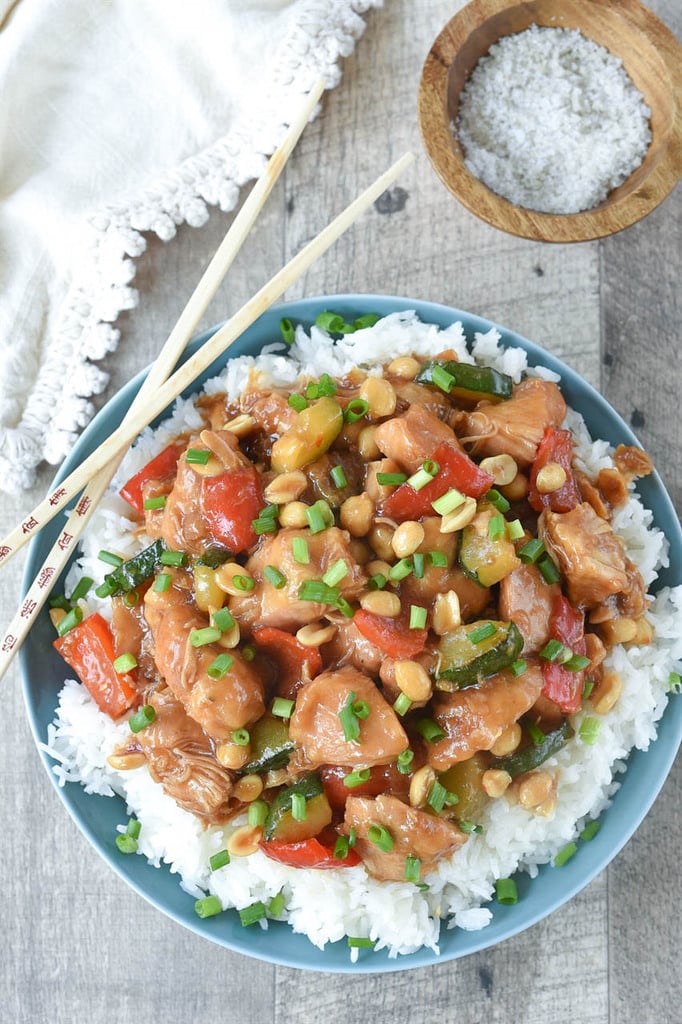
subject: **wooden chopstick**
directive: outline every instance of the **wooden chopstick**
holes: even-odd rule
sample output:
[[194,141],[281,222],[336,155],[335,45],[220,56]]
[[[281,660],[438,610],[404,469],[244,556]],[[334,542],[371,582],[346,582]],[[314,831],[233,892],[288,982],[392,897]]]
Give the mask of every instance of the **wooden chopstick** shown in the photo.
[[[252,189],[189,299],[126,415],[126,420],[140,412],[159,386],[166,381],[254,224],[321,97],[325,84],[320,79],[307,96],[292,120],[282,142],[269,160],[265,170]],[[107,489],[123,457],[120,451],[88,483],[76,508],[70,513],[63,531],[53,546],[0,643],[0,679],[21,646],[89,520]]]

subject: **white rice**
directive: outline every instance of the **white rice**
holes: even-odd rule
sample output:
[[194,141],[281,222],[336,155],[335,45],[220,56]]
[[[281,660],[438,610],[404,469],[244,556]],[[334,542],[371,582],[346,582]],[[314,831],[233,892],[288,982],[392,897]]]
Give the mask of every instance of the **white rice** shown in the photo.
[[[259,852],[211,873],[208,862],[244,817],[225,826],[204,828],[195,817],[178,807],[150,777],[146,767],[126,772],[115,771],[105,761],[109,752],[130,734],[126,720],[117,724],[100,712],[81,683],[71,680],[64,685],[44,749],[56,760],[53,770],[60,783],[79,782],[88,793],[122,796],[127,811],[142,823],[138,852],[155,865],[166,864],[190,895],[216,894],[225,908],[241,908],[284,892],[287,907],[282,918],[320,948],[347,935],[368,937],[394,957],[426,946],[438,953],[440,922],[469,931],[483,928],[493,916],[485,904],[493,895],[495,881],[522,869],[533,875],[609,805],[631,749],[647,750],[668,700],[669,673],[682,670],[682,587],[661,590],[648,612],[657,641],[649,646],[613,649],[607,665],[623,677],[624,691],[612,712],[599,718],[601,727],[596,744],[588,747],[580,738],[580,725],[589,710],[574,716],[575,736],[547,765],[558,777],[557,808],[551,817],[538,817],[504,798],[491,801],[481,819],[483,834],[472,834],[466,844],[427,878],[428,893],[409,883],[380,883],[370,878],[362,866],[328,871],[302,870],[280,865]],[[434,355],[451,347],[465,363],[473,361],[460,323],[445,330],[420,322],[412,311],[387,316],[374,327],[334,342],[314,326],[308,335],[299,326],[294,344],[283,358],[279,344],[257,358],[231,359],[224,375],[207,383],[206,392],[226,391],[234,399],[256,373],[262,384],[291,384],[298,376],[341,375],[356,365],[377,366],[402,354]],[[145,535],[134,537],[126,505],[112,489],[95,514],[78,563],[71,570],[66,592],[84,572],[100,582],[105,568],[96,555],[103,548],[129,556],[149,542]],[[613,523],[649,586],[668,559],[668,542],[634,493],[618,512]],[[201,425],[191,402],[183,400],[157,431],[146,430],[124,461],[115,483],[119,486],[184,428]],[[497,330],[473,338],[474,356],[511,374],[517,382],[523,372],[558,379],[548,371],[529,367],[523,349],[502,349]],[[612,465],[611,450],[604,441],[592,442],[580,415],[570,411],[567,420],[577,439],[579,460],[588,473]],[[86,610],[107,612],[107,603],[88,598]]]

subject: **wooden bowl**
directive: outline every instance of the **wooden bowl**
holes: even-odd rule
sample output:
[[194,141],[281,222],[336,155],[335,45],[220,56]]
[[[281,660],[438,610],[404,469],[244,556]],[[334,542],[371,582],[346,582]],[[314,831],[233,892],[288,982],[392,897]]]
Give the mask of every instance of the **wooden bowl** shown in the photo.
[[[634,224],[659,205],[671,191],[682,173],[682,50],[673,35],[655,15],[636,0],[473,0],[448,22],[432,46],[422,71],[418,103],[420,128],[427,154],[444,184],[467,209],[492,226],[521,237],[552,242],[585,241],[607,236]],[[450,126],[457,115],[461,89],[477,63],[501,37],[526,30],[531,25],[577,29],[620,59],[651,110],[652,141],[642,164],[596,208],[575,214],[560,215],[543,213],[519,207],[490,190],[466,168],[462,149]]]

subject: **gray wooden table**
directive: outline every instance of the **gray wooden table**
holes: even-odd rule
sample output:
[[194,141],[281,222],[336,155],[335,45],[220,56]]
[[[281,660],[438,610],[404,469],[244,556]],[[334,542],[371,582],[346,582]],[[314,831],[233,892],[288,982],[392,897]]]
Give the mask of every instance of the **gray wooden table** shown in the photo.
[[[10,1024],[126,1024],[135,1020],[191,1024],[200,1020],[245,1024],[363,1020],[505,1024],[646,1024],[673,1024],[682,1020],[679,848],[682,844],[678,796],[682,775],[680,760],[643,825],[613,864],[568,905],[528,931],[494,949],[436,967],[357,979],[272,967],[223,950],[181,929],[132,893],[102,862],[65,814],[41,765],[28,730],[16,668],[3,683],[3,735],[0,747],[0,863],[5,883],[2,897],[3,951],[0,972],[0,1021]],[[289,297],[350,290],[420,297],[455,305],[507,325],[564,359],[600,389],[637,432],[656,463],[678,508],[682,507],[682,441],[679,352],[682,193],[679,189],[641,224],[603,242],[555,247],[513,239],[483,225],[450,199],[426,162],[417,134],[415,103],[420,68],[431,42],[453,11],[447,0],[388,0],[383,10],[372,12],[356,54],[345,63],[343,85],[324,99],[322,114],[306,133],[257,227],[207,317],[207,325],[231,314],[335,213],[407,147],[418,153],[418,161],[391,192],[391,201],[369,212],[292,291]],[[153,357],[230,221],[217,212],[203,230],[183,229],[171,244],[151,243],[139,266],[140,307],[122,318],[123,342],[108,362],[112,380],[105,399]],[[3,533],[43,494],[52,472],[45,469],[35,490],[18,500],[1,499],[0,528]],[[21,558],[3,573],[0,614],[7,623],[19,599]],[[652,0],[650,5],[679,37],[682,33],[680,0]]]

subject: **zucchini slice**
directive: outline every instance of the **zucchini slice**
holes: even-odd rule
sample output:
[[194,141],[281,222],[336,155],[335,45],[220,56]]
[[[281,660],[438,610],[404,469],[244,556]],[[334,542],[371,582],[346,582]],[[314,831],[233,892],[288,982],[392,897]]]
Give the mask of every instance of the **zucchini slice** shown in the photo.
[[535,769],[560,750],[574,734],[574,730],[567,720],[559,728],[547,734],[542,742],[537,745],[533,744],[516,751],[504,758],[496,760],[491,766],[497,770],[504,770],[513,778]]
[[494,539],[490,536],[489,524],[497,512],[493,507],[484,502],[479,506],[479,510],[474,518],[462,531],[459,553],[459,562],[466,575],[482,586],[488,588],[499,582],[521,564],[512,541],[504,534]]
[[294,741],[290,739],[288,723],[281,718],[266,714],[252,726],[250,731],[252,760],[241,770],[241,774],[256,774],[285,767],[288,763],[290,755],[295,746]]
[[[416,377],[416,383],[427,384],[434,384],[444,390],[452,397],[462,401],[475,402],[485,400],[496,403],[511,398],[513,393],[513,381],[511,377],[491,367],[473,365],[447,360],[440,360],[427,363]],[[434,367],[438,367],[453,379],[451,385],[446,377],[442,377],[442,383],[438,380],[439,376],[438,371],[434,382],[433,375]]]
[[503,622],[491,620],[483,620],[462,625],[442,637],[439,644],[440,665],[435,685],[437,689],[452,692],[463,687],[469,686],[508,667],[519,657],[524,645],[524,639],[514,622]]
[[[332,810],[325,794],[320,776],[314,773],[304,776],[291,786],[279,793],[271,805],[264,826],[264,838],[266,842],[276,840],[291,843],[314,837],[332,821]],[[294,796],[302,796],[305,802],[305,816],[302,821],[294,817],[292,809]]]
[[168,549],[163,539],[159,539],[104,576],[104,584],[108,584],[110,596],[115,596],[128,593],[153,577],[162,554]]

